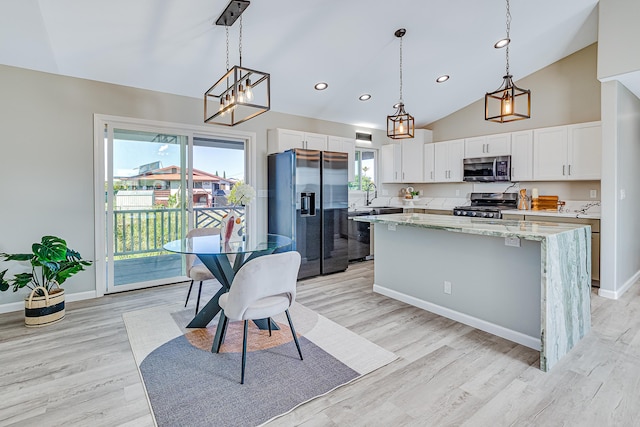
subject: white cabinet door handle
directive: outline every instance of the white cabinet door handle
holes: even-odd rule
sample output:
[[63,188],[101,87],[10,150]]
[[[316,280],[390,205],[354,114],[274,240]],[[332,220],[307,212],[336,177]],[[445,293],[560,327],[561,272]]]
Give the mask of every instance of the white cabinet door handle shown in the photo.
[[563,165],[563,170],[562,175],[565,176],[565,165]]
[[568,175],[571,175],[571,165],[568,165]]

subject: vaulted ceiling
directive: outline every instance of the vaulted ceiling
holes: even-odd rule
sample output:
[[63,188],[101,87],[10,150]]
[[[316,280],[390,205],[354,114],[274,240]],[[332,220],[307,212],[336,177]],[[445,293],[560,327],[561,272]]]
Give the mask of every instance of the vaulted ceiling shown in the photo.
[[[271,73],[272,111],[382,129],[399,96],[399,41],[393,34],[399,28],[407,28],[403,43],[403,94],[407,111],[415,117],[417,126],[426,125],[483,97],[484,93],[499,88],[505,69],[505,51],[495,49],[492,44],[505,36],[505,0],[253,0],[243,15],[243,66]],[[226,70],[225,27],[212,25],[230,0],[1,0],[0,5],[0,63],[47,72],[199,98]],[[515,81],[597,41],[597,0],[512,0],[510,63]],[[230,65],[238,64],[238,21],[230,29]],[[329,83],[328,90],[316,91],[312,86],[321,81]],[[443,73],[452,76],[448,82],[439,84],[434,80]],[[365,102],[357,100],[364,92],[373,97]]]

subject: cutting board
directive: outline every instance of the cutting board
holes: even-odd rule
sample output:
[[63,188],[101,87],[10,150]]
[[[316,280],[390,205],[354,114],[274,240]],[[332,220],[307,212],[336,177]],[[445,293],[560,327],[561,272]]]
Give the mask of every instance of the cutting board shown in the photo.
[[558,196],[545,196],[541,195],[536,199],[532,199],[531,210],[538,210],[557,211],[559,198]]

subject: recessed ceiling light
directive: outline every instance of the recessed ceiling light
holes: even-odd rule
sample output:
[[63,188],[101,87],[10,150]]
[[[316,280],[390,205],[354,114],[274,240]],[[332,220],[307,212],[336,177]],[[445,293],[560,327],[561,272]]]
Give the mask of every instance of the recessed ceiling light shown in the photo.
[[510,38],[506,38],[499,40],[494,44],[494,48],[499,49],[507,46],[510,42]]
[[366,101],[370,99],[371,97],[371,95],[369,94],[362,94],[359,98],[359,100],[364,101]]
[[320,82],[316,84],[315,84],[314,88],[317,90],[325,90],[328,86],[328,84],[324,82]]
[[448,75],[440,75],[436,80],[436,82],[441,83],[446,81],[451,77]]

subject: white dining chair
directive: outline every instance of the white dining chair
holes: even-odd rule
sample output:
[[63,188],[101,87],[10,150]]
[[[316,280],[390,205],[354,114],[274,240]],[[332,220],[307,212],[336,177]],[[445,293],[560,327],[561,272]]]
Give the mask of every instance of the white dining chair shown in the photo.
[[228,292],[220,296],[219,303],[225,318],[222,325],[217,326],[225,329],[227,321],[244,321],[243,347],[242,356],[241,384],[244,384],[248,327],[248,320],[268,319],[269,331],[271,336],[271,317],[278,314],[285,312],[298,352],[300,359],[304,360],[302,354],[295,330],[289,312],[289,308],[295,300],[298,271],[300,267],[301,257],[298,252],[292,251],[282,253],[266,255],[255,258],[247,262],[240,268],[235,277]]
[[[195,313],[198,314],[203,281],[208,280],[215,279],[215,278],[208,268],[198,260],[197,256],[192,254],[186,254],[186,272],[191,281],[185,303],[185,307],[187,306],[194,282],[195,281],[199,281],[199,286],[196,304]],[[221,234],[219,228],[197,228],[190,230],[187,234],[187,238]]]

